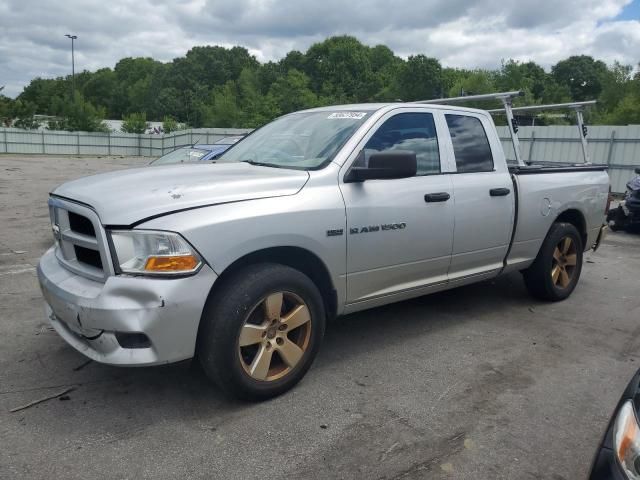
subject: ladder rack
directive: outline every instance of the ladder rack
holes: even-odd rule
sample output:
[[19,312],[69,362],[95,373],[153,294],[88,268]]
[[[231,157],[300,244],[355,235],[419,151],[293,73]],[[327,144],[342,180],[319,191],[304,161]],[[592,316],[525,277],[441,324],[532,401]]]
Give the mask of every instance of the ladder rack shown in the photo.
[[518,127],[512,113],[513,109],[512,105],[513,99],[524,95],[524,91],[511,91],[504,92],[457,97],[418,101],[410,103],[431,104],[437,104],[460,103],[473,101],[494,100],[500,100],[505,108],[500,110],[505,112],[508,122],[512,142],[517,163],[521,166],[525,165],[522,158],[519,139],[517,135]]
[[587,145],[587,138],[588,131],[587,127],[584,123],[583,110],[588,107],[595,105],[598,102],[595,100],[588,101],[567,103],[540,105],[534,105],[511,108],[511,112],[508,112],[504,109],[496,109],[488,110],[489,113],[494,114],[505,113],[508,119],[510,114],[513,115],[513,112],[526,112],[548,110],[556,110],[565,109],[574,110],[576,114],[577,124],[581,141],[584,163],[589,165],[590,161],[588,154]]
[[504,92],[436,99],[411,102],[409,103],[430,104],[440,104],[459,103],[475,101],[492,100],[500,100],[503,104],[503,108],[486,110],[492,114],[498,114],[502,113],[506,116],[517,164],[523,167],[525,164],[522,158],[519,139],[517,135],[518,129],[518,125],[513,114],[515,112],[521,112],[564,109],[574,110],[576,114],[577,124],[581,141],[583,155],[585,165],[590,163],[587,147],[587,127],[584,123],[583,112],[585,108],[595,105],[597,103],[595,100],[579,102],[565,103],[542,105],[534,105],[519,107],[512,107],[513,99],[524,95],[524,91],[511,91]]

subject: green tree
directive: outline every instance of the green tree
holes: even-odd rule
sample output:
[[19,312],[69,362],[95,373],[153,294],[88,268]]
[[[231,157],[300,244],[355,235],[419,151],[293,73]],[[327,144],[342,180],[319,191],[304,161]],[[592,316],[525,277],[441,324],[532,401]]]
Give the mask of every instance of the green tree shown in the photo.
[[117,91],[117,77],[114,71],[109,68],[102,68],[91,74],[82,87],[82,93],[85,100],[93,105],[104,106],[107,110],[107,114],[113,115],[117,104],[117,99],[114,98]]
[[163,64],[150,58],[139,58],[125,58],[119,61],[115,66],[114,71],[116,82],[115,89],[110,106],[110,113],[116,118],[130,113],[142,111],[146,112],[151,110],[157,91],[152,90],[153,76],[162,74]]
[[640,124],[640,96],[633,93],[630,93],[622,99],[612,111],[604,115],[602,119],[602,123],[617,125]]
[[[495,78],[496,72],[487,70],[478,69],[478,70],[469,71],[466,75],[461,77],[453,86],[449,92],[449,96],[454,97],[464,95],[476,95],[494,92],[498,89],[495,85]],[[466,103],[465,106],[484,109],[491,108],[495,108],[498,106],[495,101],[477,101]]]
[[424,100],[442,97],[442,69],[438,60],[434,58],[430,58],[422,55],[409,56],[407,61],[401,68],[398,75],[399,93],[402,100],[407,101]]
[[135,112],[130,114],[123,116],[123,122],[121,130],[126,133],[130,133],[141,134],[146,132],[148,125],[146,118],[146,113],[142,112]]
[[607,81],[604,83],[603,88],[598,100],[601,107],[599,111],[606,111],[610,112],[614,110],[623,99],[635,93],[634,89],[635,83],[632,76],[633,68],[631,65],[624,65],[614,61],[614,64],[610,67]]
[[372,81],[374,77],[368,47],[352,36],[336,36],[311,46],[306,53],[303,72],[308,76],[311,82],[311,88],[315,91],[337,97],[343,97],[348,101],[368,101],[375,95],[375,85]]
[[307,60],[307,56],[303,53],[296,50],[292,50],[286,54],[284,58],[280,61],[280,65],[285,72],[291,69],[295,69],[300,71],[304,71]]
[[377,45],[369,50],[369,55],[371,66],[373,73],[373,85],[371,90],[375,92],[372,99],[376,101],[394,101],[401,97],[397,81],[398,72],[403,66],[405,62],[394,54],[392,50],[383,45]]
[[455,83],[449,92],[450,96],[473,95],[477,95],[496,91],[495,80],[494,81],[495,73],[489,70],[477,69],[470,72]]
[[208,127],[231,128],[239,126],[242,114],[238,104],[236,84],[232,81],[228,81],[226,84],[216,87],[211,94],[211,100],[210,104],[205,104],[200,107],[201,114],[203,118],[203,124]]
[[[109,118],[119,118],[135,112],[144,112],[149,120],[162,121],[166,115],[195,127],[207,125],[251,127],[260,125],[281,114],[294,109],[320,105],[366,101],[414,100],[452,95],[485,93],[494,91],[523,89],[527,95],[515,103],[555,103],[598,98],[598,108],[589,111],[589,121],[608,122],[615,118],[626,118],[630,99],[640,96],[640,82],[630,66],[616,63],[608,67],[603,62],[587,56],[574,56],[560,61],[548,72],[534,62],[505,61],[499,70],[472,70],[461,68],[442,68],[437,59],[418,54],[403,60],[385,45],[367,46],[352,36],[335,36],[313,45],[305,52],[293,50],[280,60],[261,64],[244,47],[195,46],[184,55],[166,63],[149,58],[122,58],[113,69],[105,68],[93,72],[83,71],[76,75],[76,89],[93,108],[104,107]],[[71,98],[71,76],[50,79],[34,78],[17,99],[35,106],[36,113],[54,115],[62,109],[61,104]],[[496,107],[496,102],[483,102],[472,105],[481,108]]]
[[57,130],[96,132],[105,132],[110,131],[103,121],[105,117],[106,111],[104,107],[96,107],[86,100],[77,90],[71,99],[67,97],[55,99],[52,106],[53,112],[58,118],[49,122],[48,128]]
[[242,112],[239,126],[244,126],[252,128],[258,127],[266,123],[278,115],[280,111],[273,97],[269,94],[263,95],[260,90],[260,84],[257,72],[246,67],[241,73],[237,83],[238,104]]
[[[442,83],[442,87],[443,91],[440,97],[444,97],[448,96],[452,91],[456,91],[456,87],[459,91],[459,85],[467,76],[471,74],[471,70],[460,69],[456,68],[444,67],[441,73]],[[458,92],[453,96],[457,96],[460,94]]]
[[290,69],[285,76],[279,78],[271,87],[270,92],[281,113],[286,113],[319,105],[319,101],[318,97],[310,88],[310,81],[306,74],[294,69]]
[[34,103],[17,99],[12,105],[10,116],[15,119],[12,125],[16,128],[27,129],[35,129],[39,128],[39,123],[35,120],[36,106]]
[[583,101],[597,98],[603,89],[603,82],[606,81],[609,72],[605,63],[598,60],[594,60],[591,56],[582,55],[578,56],[572,56],[565,60],[562,60],[552,67],[551,71],[554,78],[558,84],[568,86],[573,101]]
[[180,92],[176,89],[172,87],[167,87],[160,90],[157,94],[153,102],[151,109],[152,113],[148,114],[153,118],[164,118],[165,116],[169,116],[177,120],[180,119],[186,119],[188,115],[186,104],[182,101]]
[[198,85],[205,85],[210,88],[222,85],[229,81],[237,80],[243,68],[258,69],[259,63],[244,47],[234,47],[230,49],[219,46],[197,46],[188,51],[185,57],[177,58],[173,60],[167,80],[167,86],[171,86],[180,90],[195,90]]
[[[14,100],[4,95],[0,94],[0,126],[4,126],[6,127],[10,126],[13,116],[14,104]],[[0,93],[4,88],[5,87],[0,87]]]
[[61,77],[53,79],[45,79],[37,77],[30,82],[24,89],[22,93],[18,96],[19,100],[30,103],[35,105],[36,111],[41,114],[52,113],[53,104],[56,100],[70,95],[71,89],[71,82],[65,78]]
[[169,116],[165,116],[163,120],[162,128],[164,133],[167,134],[171,133],[178,130],[179,129],[179,125],[178,123],[173,117]]
[[540,66],[533,62],[527,62],[523,63],[512,60],[503,62],[500,70],[495,77],[495,84],[497,89],[501,91],[524,90],[529,94],[530,98],[527,103],[538,102],[542,99],[547,84],[550,79],[550,75]]

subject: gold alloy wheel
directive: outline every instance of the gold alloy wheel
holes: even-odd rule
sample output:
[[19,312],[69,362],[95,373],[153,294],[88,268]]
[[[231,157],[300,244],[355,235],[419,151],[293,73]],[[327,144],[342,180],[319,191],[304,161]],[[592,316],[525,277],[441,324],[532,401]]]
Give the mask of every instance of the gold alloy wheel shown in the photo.
[[577,258],[576,244],[571,237],[567,236],[560,240],[553,253],[553,260],[551,272],[552,283],[559,288],[567,288],[571,282],[576,268]]
[[299,362],[308,348],[311,334],[311,317],[309,309],[300,297],[290,292],[276,292],[265,297],[254,307],[245,320],[241,329],[238,341],[238,350],[241,363],[246,373],[254,379],[261,381],[274,381],[288,374]]

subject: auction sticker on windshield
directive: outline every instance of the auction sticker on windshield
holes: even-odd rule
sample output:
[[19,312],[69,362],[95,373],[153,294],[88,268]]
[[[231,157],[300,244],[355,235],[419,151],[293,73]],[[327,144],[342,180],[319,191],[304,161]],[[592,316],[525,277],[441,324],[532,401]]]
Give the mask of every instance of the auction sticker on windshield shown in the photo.
[[361,119],[365,117],[367,113],[365,112],[334,112],[328,116],[328,119],[357,119],[357,120]]

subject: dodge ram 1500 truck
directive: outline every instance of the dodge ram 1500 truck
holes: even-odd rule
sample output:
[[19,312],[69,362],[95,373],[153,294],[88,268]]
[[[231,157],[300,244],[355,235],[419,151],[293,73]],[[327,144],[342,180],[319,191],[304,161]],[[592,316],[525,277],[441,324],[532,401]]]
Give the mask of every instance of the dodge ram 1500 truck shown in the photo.
[[521,271],[529,291],[538,298],[555,301],[569,297],[580,277],[584,251],[599,245],[610,183],[604,166],[508,166],[492,117],[485,111],[450,106],[397,103],[326,107],[288,114],[255,131],[213,163],[131,169],[92,176],[62,184],[50,194],[49,207],[55,244],[39,261],[38,276],[52,326],[70,345],[95,361],[122,366],[155,365],[197,357],[207,375],[229,394],[246,399],[264,399],[286,391],[304,377],[319,349],[328,318],[484,280],[509,272]]

